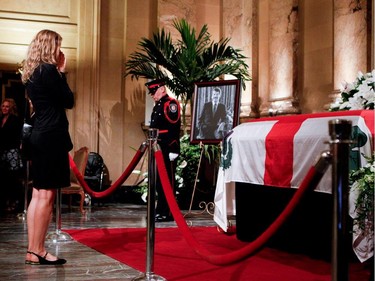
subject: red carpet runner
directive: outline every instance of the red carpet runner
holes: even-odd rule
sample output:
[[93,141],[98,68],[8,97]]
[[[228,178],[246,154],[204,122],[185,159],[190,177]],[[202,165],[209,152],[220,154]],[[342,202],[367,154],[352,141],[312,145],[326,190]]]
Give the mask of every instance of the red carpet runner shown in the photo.
[[[291,254],[274,249],[264,248],[255,255],[239,263],[228,266],[215,266],[201,259],[188,245],[177,228],[156,228],[155,239],[154,272],[170,281],[265,281],[330,281],[331,264],[327,262],[300,255]],[[79,242],[138,270],[144,272],[146,260],[146,228],[116,228],[109,229],[64,230]],[[209,250],[218,254],[223,254],[242,247],[247,244],[236,239],[235,235],[229,236],[218,232],[215,227],[193,227],[192,232],[196,239]],[[364,269],[364,264],[356,263],[350,265],[350,280],[369,281],[369,271]]]

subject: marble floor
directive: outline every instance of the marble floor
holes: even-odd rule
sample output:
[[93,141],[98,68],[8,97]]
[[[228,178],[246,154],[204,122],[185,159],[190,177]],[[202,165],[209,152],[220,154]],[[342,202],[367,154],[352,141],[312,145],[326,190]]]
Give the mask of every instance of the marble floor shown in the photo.
[[[15,280],[19,281],[26,280],[126,280],[132,280],[143,273],[98,252],[75,241],[61,242],[48,241],[47,246],[47,250],[64,258],[69,262],[63,266],[35,266],[25,265],[24,261],[27,244],[27,228],[25,219],[25,215],[22,213],[4,214],[0,216],[0,280]],[[103,228],[146,227],[146,220],[147,208],[145,205],[117,203],[107,203],[103,204],[86,207],[87,212],[84,216],[79,212],[78,207],[74,207],[70,210],[63,204],[61,215],[61,230],[70,229]],[[199,226],[216,225],[212,219],[212,216],[205,212],[204,214],[191,216],[189,219],[194,225]],[[167,227],[176,226],[175,222],[165,222],[161,223],[157,223],[155,227]],[[58,226],[55,220],[50,224],[50,233],[55,233]]]

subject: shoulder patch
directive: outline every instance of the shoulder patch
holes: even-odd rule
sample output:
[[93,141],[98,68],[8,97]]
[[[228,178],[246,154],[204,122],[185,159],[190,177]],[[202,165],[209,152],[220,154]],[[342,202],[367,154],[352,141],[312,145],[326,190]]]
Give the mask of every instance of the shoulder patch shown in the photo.
[[165,103],[164,106],[164,113],[165,117],[168,121],[169,122],[173,124],[179,121],[180,119],[180,108],[179,104],[176,100],[172,99],[171,99]]
[[169,106],[169,111],[172,113],[176,113],[178,109],[178,108],[177,104],[173,103],[170,103]]

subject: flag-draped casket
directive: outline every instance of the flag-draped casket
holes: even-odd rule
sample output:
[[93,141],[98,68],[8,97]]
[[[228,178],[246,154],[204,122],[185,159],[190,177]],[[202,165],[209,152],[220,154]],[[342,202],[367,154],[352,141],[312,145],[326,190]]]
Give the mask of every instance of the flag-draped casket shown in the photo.
[[[374,149],[374,110],[359,110],[357,111],[331,112],[290,116],[270,117],[257,119],[242,124],[234,128],[223,141],[223,148],[215,195],[215,211],[214,220],[225,231],[228,227],[227,215],[235,215],[235,204],[234,187],[236,182],[284,188],[298,188],[308,171],[320,156],[322,152],[330,149],[329,121],[336,119],[350,120],[352,124],[352,138],[356,142],[350,146],[350,171],[363,166],[367,163],[363,155],[370,156]],[[316,192],[331,193],[332,188],[331,177],[331,168],[329,168],[316,188]]]

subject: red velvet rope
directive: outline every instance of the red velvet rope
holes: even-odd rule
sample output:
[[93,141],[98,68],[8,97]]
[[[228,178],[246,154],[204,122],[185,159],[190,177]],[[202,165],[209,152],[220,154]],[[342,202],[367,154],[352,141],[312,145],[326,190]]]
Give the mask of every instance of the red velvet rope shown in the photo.
[[147,147],[143,143],[137,151],[132,160],[126,169],[122,174],[116,181],[116,182],[109,187],[109,188],[104,191],[98,192],[92,190],[85,181],[83,176],[76,166],[76,165],[69,153],[69,156],[70,166],[77,179],[86,192],[87,193],[94,198],[103,198],[109,195],[121,185],[129,176],[139,162],[143,155]]
[[155,158],[157,162],[157,167],[160,177],[165,195],[170,208],[177,225],[190,246],[194,249],[196,253],[203,257],[207,261],[216,265],[228,265],[242,260],[254,254],[258,250],[272,237],[293,211],[307,190],[311,189],[312,190],[316,187],[324,173],[318,171],[315,167],[311,167],[300,186],[288,204],[282,212],[276,219],[258,238],[242,248],[227,254],[218,255],[210,252],[199,244],[192,234],[188,227],[175,199],[165,166],[162,153],[159,150],[155,152]]

